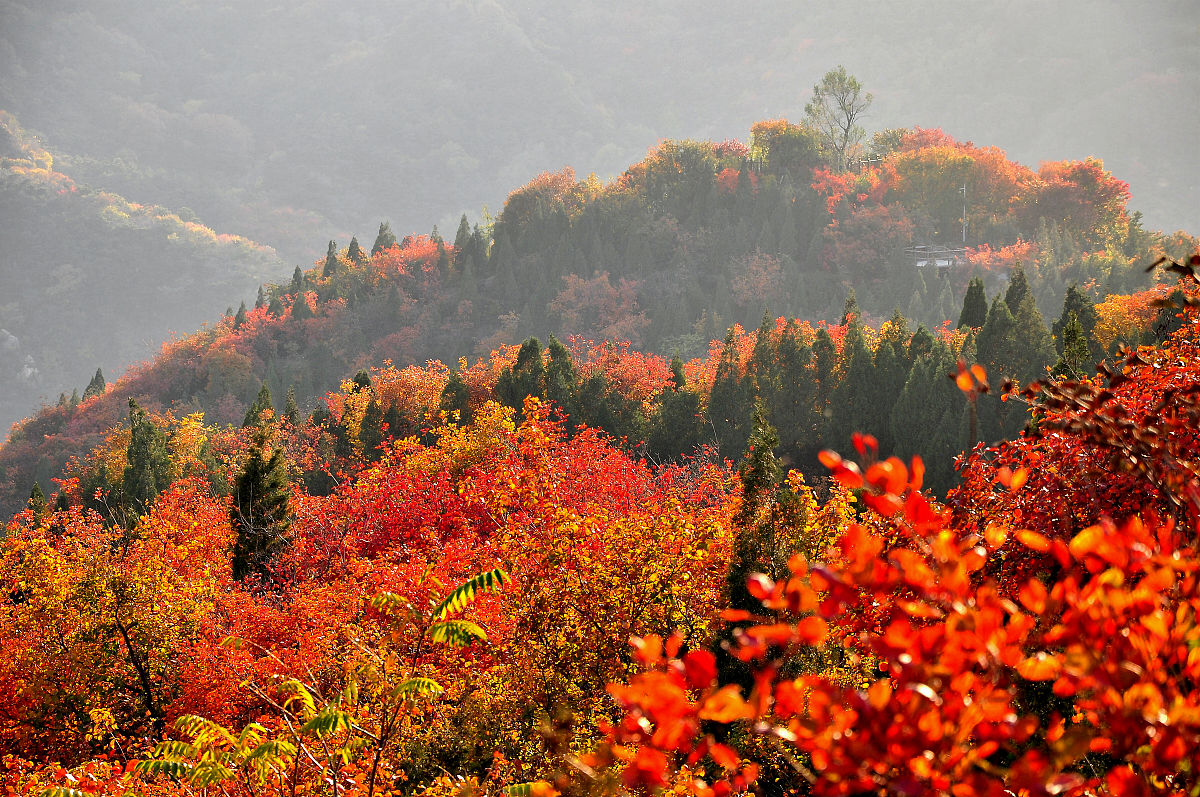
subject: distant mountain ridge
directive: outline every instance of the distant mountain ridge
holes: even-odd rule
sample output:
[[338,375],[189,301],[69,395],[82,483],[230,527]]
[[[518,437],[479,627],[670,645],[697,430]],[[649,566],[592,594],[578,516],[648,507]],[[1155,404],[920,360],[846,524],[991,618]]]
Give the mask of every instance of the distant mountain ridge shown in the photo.
[[275,250],[239,236],[215,233],[190,214],[135,203],[111,192],[96,190],[59,171],[53,154],[20,127],[15,117],[0,110],[0,241],[0,371],[0,427],[4,431],[43,402],[53,403],[61,393],[81,391],[98,367],[112,378],[152,354],[173,332],[188,332],[207,320],[216,320],[231,300],[251,295],[259,282],[287,273]]

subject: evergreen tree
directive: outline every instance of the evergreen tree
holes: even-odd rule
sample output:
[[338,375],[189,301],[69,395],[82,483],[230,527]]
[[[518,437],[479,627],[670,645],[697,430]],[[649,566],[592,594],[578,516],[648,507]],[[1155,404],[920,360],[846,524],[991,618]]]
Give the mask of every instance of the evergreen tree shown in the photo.
[[453,418],[457,412],[457,422],[464,427],[472,421],[472,415],[469,402],[469,387],[459,371],[455,371],[449,378],[441,394],[439,405],[440,410]]
[[102,395],[106,390],[107,385],[101,369],[97,368],[96,372],[89,383],[84,390],[83,397],[84,401],[92,397]]
[[309,305],[306,296],[302,293],[296,295],[292,304],[291,315],[294,320],[299,321],[313,318],[315,314]]
[[244,417],[242,428],[246,428],[259,425],[264,421],[263,416],[265,412],[269,410],[273,413],[273,406],[271,396],[268,385],[265,381],[261,386],[256,398],[247,411]]
[[646,442],[650,455],[659,460],[674,460],[694,452],[701,442],[702,434],[702,421],[699,395],[687,389],[681,359],[676,355],[671,361],[672,383],[665,388],[660,398],[659,407],[649,422]]
[[890,413],[890,429],[894,454],[906,461],[917,455],[921,456],[926,466],[925,484],[936,493],[944,495],[954,481],[953,458],[966,447],[962,421],[965,410],[965,400],[953,381],[945,378],[955,367],[954,354],[942,343],[936,340],[932,347],[915,361]]
[[881,417],[876,402],[873,358],[857,321],[851,321],[844,343],[844,359],[846,364],[842,378],[832,398],[832,435],[826,440],[826,444],[836,449],[847,450],[851,444],[851,435],[856,431],[876,433],[877,429],[870,429],[872,419]]
[[130,441],[126,451],[126,466],[123,473],[122,490],[126,504],[134,513],[143,514],[162,491],[168,488],[171,482],[171,464],[166,435],[149,417],[131,397],[129,404]]
[[934,346],[935,340],[930,332],[922,324],[912,336],[908,348],[908,360],[913,363],[920,359],[929,355],[932,351]]
[[380,224],[377,235],[371,251],[371,256],[374,257],[383,251],[390,248],[396,244],[396,239],[390,228],[390,224],[385,221]]
[[578,381],[569,350],[551,333],[547,347],[549,359],[545,375],[545,398],[551,401],[566,415],[570,417],[576,415],[575,396]]
[[296,266],[294,270],[291,283],[289,288],[289,292],[294,295],[298,295],[303,290],[305,282],[305,277],[303,272],[299,266]]
[[1004,295],[1004,301],[1009,310],[1015,314],[1021,303],[1031,291],[1024,269],[1021,265],[1017,263],[1010,274],[1010,279]]
[[295,426],[298,416],[298,408],[295,396],[295,391],[293,386],[289,386],[286,398],[282,417],[288,423]]
[[777,388],[773,394],[765,397],[770,416],[781,442],[781,456],[795,466],[814,458],[819,444],[816,433],[817,418],[814,407],[817,387],[812,366],[813,349],[802,339],[798,324],[793,320],[783,329],[776,351],[778,374]]
[[1026,293],[1017,307],[1012,309],[1016,321],[1014,347],[1018,357],[1016,375],[1023,383],[1045,377],[1046,368],[1055,362],[1056,354],[1053,339],[1031,293]]
[[846,325],[853,319],[861,318],[861,312],[858,305],[854,288],[851,287],[846,297],[841,320],[839,325]]
[[347,252],[348,259],[357,266],[361,267],[366,264],[367,259],[365,254],[361,248],[356,236],[352,236]]
[[475,254],[473,244],[474,240],[469,222],[465,213],[461,217],[453,243],[456,261],[458,262],[461,271],[464,259]]
[[360,424],[359,439],[362,446],[364,458],[371,462],[378,462],[382,455],[382,446],[386,438],[384,431],[384,411],[373,394],[366,407]]
[[27,503],[27,508],[31,511],[35,523],[40,522],[47,512],[48,504],[44,493],[39,483],[35,481],[30,493]]
[[983,365],[994,382],[1002,378],[1016,377],[1021,358],[1019,350],[1020,342],[1015,339],[1016,320],[1004,299],[997,297],[992,304],[986,321],[981,330],[977,339],[977,355],[979,363]]
[[1075,313],[1071,312],[1062,334],[1062,344],[1060,356],[1053,369],[1054,376],[1077,380],[1082,378],[1091,370],[1092,354],[1081,323]]
[[544,367],[540,342],[532,337],[524,341],[518,352],[516,361],[512,367],[503,369],[497,381],[496,394],[502,403],[515,409],[520,413],[525,396],[543,397]]
[[747,581],[753,573],[775,571],[776,557],[773,525],[766,516],[771,505],[780,479],[781,469],[774,453],[778,440],[775,430],[767,420],[765,409],[761,402],[756,402],[752,414],[752,429],[748,437],[746,449],[738,469],[738,475],[742,488],[742,503],[734,521],[735,532],[734,551],[727,578],[731,608],[752,610],[755,605],[762,605],[747,592]]
[[1071,314],[1075,316],[1080,325],[1084,339],[1089,348],[1090,356],[1093,363],[1103,358],[1104,353],[1095,337],[1095,328],[1098,322],[1098,315],[1091,299],[1074,284],[1067,288],[1064,300],[1062,313],[1052,326],[1051,332],[1055,339],[1056,350],[1060,355],[1064,352],[1065,332]]
[[977,276],[971,279],[964,300],[962,310],[959,317],[957,327],[982,328],[987,318],[988,308],[983,279]]
[[247,309],[244,302],[241,302],[232,322],[233,328],[238,329],[245,324],[247,317]]
[[337,254],[336,243],[333,239],[328,242],[327,252],[322,271],[322,278],[326,279],[332,276],[337,272],[339,263]]
[[267,456],[268,434],[265,428],[260,428],[255,437],[255,445],[236,477],[233,492],[230,519],[237,534],[232,559],[233,577],[240,580],[256,574],[266,580],[271,579],[270,564],[287,543],[287,532],[291,523],[290,494],[285,457],[282,449],[275,446]]
[[725,345],[719,358],[708,404],[708,420],[712,424],[720,454],[727,457],[744,449],[750,433],[747,414],[752,405],[753,393],[747,380],[741,375],[732,330],[725,336]]
[[272,296],[267,306],[267,313],[273,317],[278,318],[284,314],[285,307],[279,296]]
[[372,382],[369,374],[366,369],[359,369],[351,380],[353,387],[350,389],[355,393],[365,390],[369,390],[372,386]]
[[69,406],[73,409],[78,406],[80,402],[80,398],[79,393],[77,388],[73,388],[71,396],[69,400]]
[[263,286],[259,285],[257,293],[257,297],[254,305],[255,309],[261,309],[267,306],[267,301]]
[[829,404],[835,385],[835,370],[837,366],[838,356],[836,345],[826,329],[822,326],[817,333],[812,348],[815,369],[816,391],[816,410],[818,414],[818,436],[824,437],[824,426],[829,417]]

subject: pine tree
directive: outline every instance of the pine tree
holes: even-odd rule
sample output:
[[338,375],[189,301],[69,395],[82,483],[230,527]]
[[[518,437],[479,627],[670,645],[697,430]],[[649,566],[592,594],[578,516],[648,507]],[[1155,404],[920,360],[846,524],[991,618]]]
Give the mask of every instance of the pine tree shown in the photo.
[[263,286],[259,285],[257,293],[257,297],[254,305],[255,309],[261,309],[267,306],[267,301]]
[[545,398],[554,403],[567,417],[574,417],[577,413],[575,402],[575,396],[578,386],[578,380],[573,362],[568,349],[551,333],[547,347],[549,359],[545,375]]
[[390,224],[385,221],[380,224],[377,235],[371,251],[371,256],[374,257],[383,251],[390,248],[396,244],[396,239],[390,228]]
[[473,420],[469,402],[469,387],[459,371],[455,371],[449,378],[442,391],[439,403],[439,409],[463,426],[467,425]]
[[[256,398],[247,411],[244,417],[242,428],[246,428],[260,425],[264,420],[264,413],[270,410],[273,414],[273,406],[268,385],[264,382],[261,386]],[[267,418],[272,417],[268,414]]]
[[278,318],[284,314],[285,307],[279,296],[272,296],[267,306],[267,313],[273,317]]
[[367,259],[357,240],[356,236],[352,236],[347,252],[348,259],[358,267],[365,265]]
[[681,359],[676,355],[671,361],[672,383],[667,386],[660,397],[659,406],[653,417],[649,420],[646,443],[651,457],[660,460],[675,460],[692,453],[701,444],[702,422],[699,396],[694,392],[686,389],[686,382]]
[[741,373],[731,329],[725,336],[725,344],[718,362],[708,404],[708,420],[712,424],[720,454],[728,457],[744,449],[750,433],[748,413],[752,406],[752,389]]
[[1071,312],[1062,334],[1062,348],[1060,356],[1053,369],[1053,374],[1057,377],[1063,377],[1077,380],[1085,376],[1087,371],[1091,371],[1092,354],[1085,335],[1083,326],[1074,312]]
[[846,325],[853,319],[861,317],[861,312],[858,305],[854,288],[851,287],[846,297],[840,325]]
[[832,433],[825,443],[836,449],[846,450],[850,446],[852,434],[856,431],[877,432],[878,430],[868,428],[872,420],[881,417],[877,410],[875,391],[875,378],[873,358],[857,320],[852,320],[844,342],[843,356],[846,363],[842,378],[832,398]]
[[289,386],[286,398],[282,417],[288,423],[295,426],[298,416],[298,408],[296,400],[294,387]]
[[359,437],[365,459],[372,462],[378,462],[383,454],[382,446],[386,437],[384,431],[384,411],[373,394],[366,407],[360,424]]
[[35,523],[40,522],[47,512],[48,504],[44,493],[39,483],[35,481],[30,493],[27,503],[27,508],[31,511]]
[[130,441],[126,451],[126,466],[123,473],[122,490],[127,507],[137,514],[143,514],[162,491],[168,488],[171,482],[171,464],[166,435],[149,417],[147,413],[131,397],[129,404]]
[[1004,297],[1005,304],[1014,315],[1024,298],[1032,292],[1022,265],[1018,264],[1011,271],[1009,283],[1006,289]]
[[268,445],[268,431],[261,427],[255,436],[255,445],[236,477],[233,491],[230,518],[237,535],[232,558],[233,577],[239,581],[256,574],[267,581],[271,578],[270,566],[272,561],[287,544],[287,532],[291,523],[290,494],[285,457],[282,449],[275,446],[268,457],[265,452]]
[[82,397],[84,401],[95,396],[103,395],[106,390],[107,384],[101,369],[97,368],[96,372],[85,389]]
[[781,469],[774,453],[778,440],[775,430],[767,420],[765,409],[761,402],[756,402],[752,412],[752,428],[748,437],[746,449],[738,469],[738,477],[742,487],[742,504],[734,520],[735,534],[734,551],[727,578],[731,608],[750,610],[755,604],[762,605],[748,593],[747,582],[752,573],[774,570],[776,556],[773,526],[765,515],[771,505],[780,479]]
[[1052,326],[1051,332],[1055,339],[1057,353],[1061,355],[1064,349],[1064,333],[1069,321],[1070,316],[1074,315],[1079,323],[1084,337],[1095,360],[1101,359],[1103,353],[1099,351],[1099,344],[1095,341],[1094,332],[1098,319],[1095,305],[1089,297],[1074,284],[1067,288],[1064,300],[1062,313]]
[[518,352],[516,361],[511,368],[506,367],[499,376],[495,390],[497,396],[503,404],[515,409],[520,413],[525,397],[530,396],[543,397],[544,367],[540,342],[532,337],[524,341]]
[[333,239],[328,242],[327,252],[322,271],[322,278],[326,279],[332,276],[337,272],[339,263],[337,254],[336,243]]
[[294,270],[291,283],[289,289],[290,294],[297,295],[304,289],[305,279],[304,273],[299,266],[296,266]]
[[798,466],[806,452],[815,457],[817,445],[816,432],[817,417],[814,408],[816,389],[812,365],[813,351],[801,336],[798,324],[793,320],[783,329],[776,351],[779,384],[774,394],[765,398],[770,416],[781,442],[781,456]]
[[959,317],[957,327],[982,328],[987,319],[988,307],[983,280],[979,277],[973,277],[970,282],[964,300],[962,310]]
[[245,324],[247,317],[247,309],[245,303],[241,302],[232,322],[233,328],[238,329]]
[[304,293],[297,293],[291,306],[291,315],[292,319],[299,321],[313,318],[315,314],[308,304],[307,298]]

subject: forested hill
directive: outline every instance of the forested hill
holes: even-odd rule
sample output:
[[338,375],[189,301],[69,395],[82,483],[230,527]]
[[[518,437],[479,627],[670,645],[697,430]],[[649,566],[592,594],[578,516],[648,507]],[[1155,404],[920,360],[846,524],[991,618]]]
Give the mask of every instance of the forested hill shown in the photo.
[[[1008,160],[1000,150],[955,141],[936,130],[885,131],[872,141],[872,161],[837,171],[812,129],[779,120],[754,124],[749,142],[663,142],[613,182],[576,178],[570,170],[543,174],[510,195],[495,223],[462,221],[453,233],[395,237],[384,223],[371,244],[328,242],[327,255],[285,283],[264,287],[254,308],[241,307],[214,326],[166,345],[159,357],[80,403],[65,402],[16,429],[1,453],[7,510],[22,503],[35,478],[46,487],[69,456],[87,451],[107,428],[125,419],[130,396],[150,410],[204,411],[209,423],[236,423],[264,384],[279,398],[292,388],[303,410],[313,409],[319,396],[362,368],[488,353],[531,336],[630,341],[634,348],[690,358],[705,355],[732,323],[755,328],[765,312],[810,324],[789,334],[806,373],[829,369],[816,380],[811,405],[783,431],[796,459],[826,441],[829,402],[849,400],[835,388],[863,377],[868,358],[847,355],[863,349],[876,357],[885,319],[905,364],[893,375],[895,396],[936,336],[956,356],[995,363],[998,374],[1032,379],[1057,361],[1071,310],[1083,322],[1084,352],[1073,355],[1075,368],[1088,365],[1117,342],[1139,340],[1154,314],[1115,305],[1102,326],[1086,309],[1108,297],[1140,292],[1161,277],[1143,268],[1162,252],[1185,258],[1195,240],[1147,232],[1127,209],[1127,187],[1095,161],[1045,163],[1036,171]],[[755,398],[771,403],[764,379],[742,380],[752,370],[733,340],[711,354],[697,400],[720,406],[719,373],[735,377],[737,391],[710,428],[727,456],[740,456]],[[912,246],[955,247],[963,235],[964,184],[967,246],[948,256],[915,255]],[[994,437],[1012,433],[1023,423],[1018,412],[983,430]],[[818,338],[822,321],[830,323],[833,350]],[[924,366],[930,379],[944,380],[940,362]],[[635,445],[648,428],[622,428]],[[1015,292],[1009,276],[1019,264],[1022,276]],[[929,345],[912,346],[921,325]],[[960,323],[980,334],[951,332]]]
[[0,111],[0,302],[0,428],[6,433],[11,425],[43,402],[53,403],[61,391],[70,396],[72,384],[82,387],[99,367],[112,377],[153,354],[160,341],[220,318],[222,309],[253,292],[259,281],[287,273],[274,250],[237,236],[215,234],[188,212],[140,205],[113,193],[92,189],[56,168],[53,154],[20,127],[15,118]]

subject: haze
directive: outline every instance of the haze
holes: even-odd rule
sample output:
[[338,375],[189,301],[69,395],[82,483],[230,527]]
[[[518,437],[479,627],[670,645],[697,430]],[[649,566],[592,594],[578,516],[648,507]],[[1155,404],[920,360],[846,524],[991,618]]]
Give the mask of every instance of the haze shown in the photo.
[[[758,2],[739,8],[716,2],[647,3],[619,0],[599,5],[513,0],[414,3],[385,0],[311,0],[302,3],[117,0],[3,0],[0,4],[0,105],[55,154],[55,167],[80,182],[274,248],[280,256],[231,265],[226,279],[203,278],[158,315],[129,313],[120,343],[54,337],[68,311],[84,324],[116,312],[96,295],[65,310],[16,293],[19,273],[48,288],[54,267],[88,272],[95,241],[63,229],[52,258],[29,258],[40,242],[10,234],[0,247],[0,329],[19,342],[0,354],[8,381],[32,361],[38,378],[22,392],[0,395],[2,428],[33,410],[30,394],[46,402],[85,384],[97,364],[112,378],[132,362],[151,354],[171,330],[186,332],[252,295],[258,281],[286,281],[296,263],[310,264],[330,239],[370,241],[383,218],[400,234],[439,227],[452,234],[461,212],[478,219],[483,205],[497,213],[508,193],[538,173],[572,164],[578,173],[613,177],[661,138],[745,139],[754,120],[778,117],[800,119],[814,82],[841,63],[876,96],[864,123],[868,129],[939,126],[955,137],[1000,147],[1024,163],[1098,155],[1115,175],[1128,182],[1147,229],[1200,231],[1200,169],[1194,152],[1200,117],[1200,6],[1191,0],[1143,3],[1093,2]],[[181,266],[164,255],[118,276],[126,282],[171,283]]]

